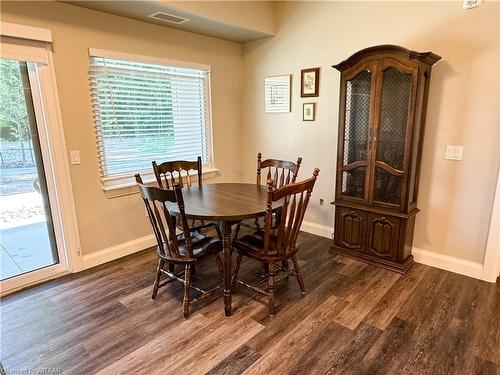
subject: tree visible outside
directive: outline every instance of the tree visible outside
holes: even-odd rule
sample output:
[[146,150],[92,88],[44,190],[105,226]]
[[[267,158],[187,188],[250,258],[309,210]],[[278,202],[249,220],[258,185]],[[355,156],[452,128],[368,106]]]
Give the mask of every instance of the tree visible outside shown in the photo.
[[[9,60],[0,60],[0,154],[1,158],[0,167],[0,276],[1,280],[44,267],[55,263],[57,259],[52,250],[43,197],[36,188],[38,184],[37,172],[31,139],[31,130],[25,98],[22,76],[26,70],[26,63]],[[31,94],[29,87],[25,87],[26,93]]]
[[0,60],[0,184],[0,195],[34,191],[33,186],[36,176],[35,160],[31,140],[30,126],[21,76],[21,65],[26,63],[10,60]]
[[104,174],[109,175],[137,171],[150,168],[152,160],[158,159],[167,160],[172,152],[175,143],[174,126],[174,114],[171,83],[171,79],[160,74],[164,68],[160,66],[115,60],[103,60],[99,58],[93,58],[92,63],[99,67],[106,66],[107,70],[95,72],[92,78],[92,89],[95,99],[93,103],[102,143],[100,150],[104,157]]

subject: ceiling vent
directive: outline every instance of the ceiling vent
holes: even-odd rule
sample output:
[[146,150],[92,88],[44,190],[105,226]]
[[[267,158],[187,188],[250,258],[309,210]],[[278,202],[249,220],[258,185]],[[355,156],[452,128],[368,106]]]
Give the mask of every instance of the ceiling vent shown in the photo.
[[181,24],[190,21],[190,19],[171,14],[170,14],[163,12],[157,12],[147,16],[150,18],[155,19],[174,24]]

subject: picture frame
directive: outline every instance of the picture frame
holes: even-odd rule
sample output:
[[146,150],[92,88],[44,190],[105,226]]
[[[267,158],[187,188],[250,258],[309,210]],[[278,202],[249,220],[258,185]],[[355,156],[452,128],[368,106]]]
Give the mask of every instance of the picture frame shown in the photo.
[[283,75],[267,77],[265,79],[265,113],[282,113],[291,112],[291,93],[292,75],[288,74],[289,75]]
[[316,103],[303,103],[303,121],[315,121]]
[[319,79],[320,67],[310,68],[301,70],[301,97],[319,97]]

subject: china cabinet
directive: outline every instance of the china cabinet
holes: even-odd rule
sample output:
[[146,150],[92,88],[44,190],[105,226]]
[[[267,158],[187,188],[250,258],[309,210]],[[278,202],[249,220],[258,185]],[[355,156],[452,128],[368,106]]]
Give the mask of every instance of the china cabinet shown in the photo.
[[426,111],[432,65],[441,57],[431,52],[419,53],[399,46],[382,45],[363,49],[333,67],[341,72],[338,150],[335,201],[335,225],[333,251],[403,273],[407,271],[413,262],[411,254],[415,217],[418,211],[417,202],[420,168]]

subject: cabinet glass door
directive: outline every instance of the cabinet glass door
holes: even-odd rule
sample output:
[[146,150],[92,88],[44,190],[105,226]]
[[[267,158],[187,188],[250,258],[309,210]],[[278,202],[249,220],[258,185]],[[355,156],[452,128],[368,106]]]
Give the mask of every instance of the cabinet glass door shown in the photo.
[[382,91],[380,115],[377,134],[374,140],[375,146],[375,169],[373,193],[373,201],[387,204],[401,206],[401,191],[403,176],[405,142],[409,113],[411,105],[412,76],[411,72],[402,72],[391,65],[382,71]]
[[368,157],[368,146],[370,119],[370,109],[372,78],[372,74],[367,70],[363,70],[346,82],[346,88],[344,130],[344,136],[342,162],[342,175],[341,194],[348,197],[364,199],[365,195],[365,183],[367,171]]

